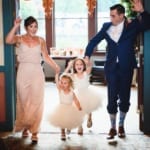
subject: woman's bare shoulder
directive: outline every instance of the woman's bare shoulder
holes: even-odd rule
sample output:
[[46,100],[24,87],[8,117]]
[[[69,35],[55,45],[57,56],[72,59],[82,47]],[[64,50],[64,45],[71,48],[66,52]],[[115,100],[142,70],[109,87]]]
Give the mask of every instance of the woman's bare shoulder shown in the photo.
[[43,37],[39,36],[36,37],[41,40],[43,42],[45,42],[45,39]]

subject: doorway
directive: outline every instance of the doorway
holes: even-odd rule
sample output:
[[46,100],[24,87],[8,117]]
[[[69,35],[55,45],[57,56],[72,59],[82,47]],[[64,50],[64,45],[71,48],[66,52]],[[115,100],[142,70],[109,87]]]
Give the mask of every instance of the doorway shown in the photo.
[[[93,132],[107,133],[110,127],[110,123],[108,114],[106,109],[107,99],[107,90],[106,86],[100,85],[98,85],[103,94],[104,104],[103,102],[103,107],[101,108],[97,111],[93,113],[93,127],[91,128],[87,128],[86,125],[86,120],[84,123],[84,128],[86,133]],[[57,129],[48,124],[48,120],[47,118],[49,113],[58,102],[59,101],[56,87],[54,83],[52,82],[46,82],[45,85],[45,99],[44,97],[45,103],[45,107],[42,125],[41,130],[41,132],[56,132],[60,130],[58,129]],[[138,94],[137,87],[133,87],[131,93],[131,106],[128,114],[126,120],[125,125],[127,129],[127,133],[139,133],[139,115],[137,112],[137,101],[138,97],[137,96]],[[45,28],[44,25],[45,27],[44,23],[41,23],[41,29]],[[19,0],[15,0],[18,2],[19,4]],[[18,14],[20,13],[18,10]],[[45,21],[40,21],[43,22]],[[23,24],[22,27],[23,29]]]

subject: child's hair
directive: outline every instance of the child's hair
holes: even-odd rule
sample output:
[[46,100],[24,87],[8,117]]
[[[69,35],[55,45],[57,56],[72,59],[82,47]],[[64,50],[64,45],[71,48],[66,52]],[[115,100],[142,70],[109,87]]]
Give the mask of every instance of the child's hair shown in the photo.
[[82,58],[76,58],[73,63],[73,72],[76,73],[77,73],[77,71],[75,67],[76,62],[79,60],[82,62],[84,67],[83,66],[83,71],[87,70],[86,69],[86,64]]
[[73,81],[70,75],[65,73],[64,75],[64,73],[60,75],[60,81],[62,78],[70,80],[69,81],[71,89],[72,88],[74,88]]

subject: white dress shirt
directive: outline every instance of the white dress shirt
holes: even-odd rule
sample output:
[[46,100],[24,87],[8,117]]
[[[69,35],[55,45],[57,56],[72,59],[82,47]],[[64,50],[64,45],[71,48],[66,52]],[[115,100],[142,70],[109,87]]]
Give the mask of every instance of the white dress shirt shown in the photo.
[[[117,43],[119,40],[123,30],[124,25],[124,21],[123,21],[117,25],[111,25],[109,29],[107,31],[108,35],[112,38],[111,39]],[[117,55],[116,62],[119,62],[118,57]]]
[[118,42],[123,30],[124,25],[124,21],[123,21],[117,25],[114,25],[110,26],[110,27],[107,31],[108,34],[111,38],[112,39],[117,43]]

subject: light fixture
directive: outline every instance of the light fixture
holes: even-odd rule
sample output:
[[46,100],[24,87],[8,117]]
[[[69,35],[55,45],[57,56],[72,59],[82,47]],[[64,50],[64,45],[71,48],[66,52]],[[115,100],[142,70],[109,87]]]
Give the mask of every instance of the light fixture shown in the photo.
[[[51,17],[53,8],[54,0],[41,0],[43,1],[43,5],[45,13],[45,17],[48,18],[50,18]],[[86,0],[87,2],[88,12],[89,16],[93,16],[94,10],[96,7],[97,0]],[[27,1],[31,1],[29,0],[24,0]]]
[[89,16],[93,16],[94,10],[96,7],[97,0],[87,0],[88,12]]
[[43,0],[43,5],[45,13],[45,17],[48,18],[50,18],[52,14],[53,6],[54,0]]

